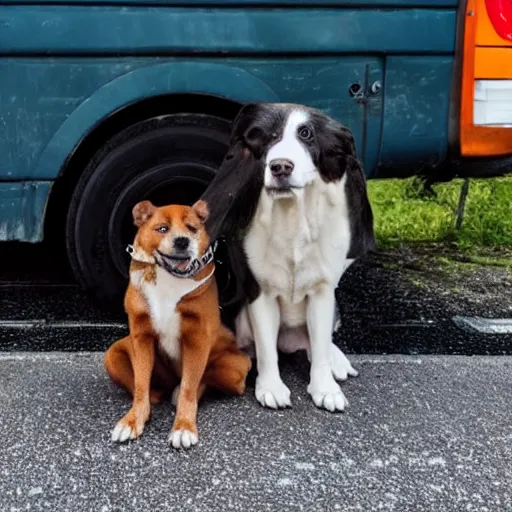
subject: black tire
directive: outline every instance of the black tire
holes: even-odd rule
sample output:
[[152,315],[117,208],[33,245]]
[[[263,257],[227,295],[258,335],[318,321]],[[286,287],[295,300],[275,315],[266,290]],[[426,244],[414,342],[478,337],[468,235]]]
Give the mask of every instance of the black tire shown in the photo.
[[131,213],[133,206],[139,201],[148,199],[158,206],[172,203],[192,205],[206,188],[221,163],[228,146],[230,124],[227,120],[207,115],[195,114],[176,114],[144,121],[129,127],[107,142],[95,155],[83,172],[73,194],[66,222],[66,241],[69,260],[77,279],[85,289],[91,292],[99,299],[117,309],[122,306],[122,300],[128,281],[129,256],[126,252],[126,246],[133,241],[135,233]]

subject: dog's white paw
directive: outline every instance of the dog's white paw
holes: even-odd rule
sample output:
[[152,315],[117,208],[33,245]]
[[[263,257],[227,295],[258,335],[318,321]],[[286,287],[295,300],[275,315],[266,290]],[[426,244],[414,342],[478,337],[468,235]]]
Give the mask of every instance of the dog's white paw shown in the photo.
[[170,433],[168,441],[175,449],[183,448],[187,449],[197,444],[198,442],[198,435],[191,431],[183,429],[184,430],[177,430]]
[[331,378],[324,378],[319,381],[321,382],[312,382],[308,387],[308,392],[311,396],[315,405],[320,408],[326,409],[331,412],[343,411],[348,405],[348,401],[338,385],[331,376]]
[[334,378],[342,381],[346,380],[348,376],[357,377],[358,373],[352,366],[348,359],[344,354],[336,345],[332,344],[331,367]]
[[111,437],[111,441],[121,443],[138,438],[142,433],[144,427],[143,425],[138,427],[134,424],[132,425],[128,423],[121,419],[116,425],[112,432]]
[[256,397],[262,406],[274,409],[284,408],[291,407],[290,393],[289,389],[285,386],[283,386],[283,389],[276,389],[272,390],[264,389],[260,389],[256,391]]
[[255,396],[262,406],[276,409],[280,408],[291,407],[290,391],[286,385],[284,384],[279,375],[263,378],[258,375],[256,382],[256,387]]

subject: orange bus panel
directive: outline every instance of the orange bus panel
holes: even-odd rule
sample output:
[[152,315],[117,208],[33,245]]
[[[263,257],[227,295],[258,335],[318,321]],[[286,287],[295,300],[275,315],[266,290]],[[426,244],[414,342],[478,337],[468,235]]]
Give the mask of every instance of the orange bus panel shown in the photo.
[[503,48],[477,47],[475,52],[474,79],[512,79],[512,48]]
[[[462,77],[461,105],[460,120],[460,148],[462,156],[496,156],[512,154],[512,128],[481,126],[475,126],[473,122],[474,95],[476,72],[476,40],[478,19],[484,16],[488,20],[484,0],[467,0],[464,34],[464,45]],[[506,78],[506,74],[510,67],[501,62],[499,70],[493,57],[488,66],[481,64],[485,69],[494,74],[493,78]],[[500,41],[500,46],[507,46],[506,42],[496,35]],[[490,35],[485,36],[485,41],[491,41]],[[485,23],[481,24],[485,28]]]

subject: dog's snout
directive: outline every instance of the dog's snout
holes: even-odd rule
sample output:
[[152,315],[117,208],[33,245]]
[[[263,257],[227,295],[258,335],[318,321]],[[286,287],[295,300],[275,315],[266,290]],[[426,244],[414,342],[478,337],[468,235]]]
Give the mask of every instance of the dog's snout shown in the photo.
[[284,178],[290,176],[294,168],[293,162],[287,159],[275,159],[270,161],[269,165],[272,175],[278,178]]
[[174,245],[175,249],[180,250],[186,250],[189,246],[190,240],[186,237],[176,237],[174,241]]

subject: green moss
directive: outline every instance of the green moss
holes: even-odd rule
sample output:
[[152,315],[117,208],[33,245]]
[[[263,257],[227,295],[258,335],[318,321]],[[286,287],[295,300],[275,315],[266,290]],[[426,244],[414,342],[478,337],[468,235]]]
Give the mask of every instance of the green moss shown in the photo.
[[512,270],[512,259],[505,258],[501,258],[497,257],[495,258],[487,256],[471,255],[469,257],[472,263],[482,266],[488,266],[503,267]]
[[415,286],[423,289],[427,287],[427,283],[425,281],[415,278],[410,278],[410,282]]

